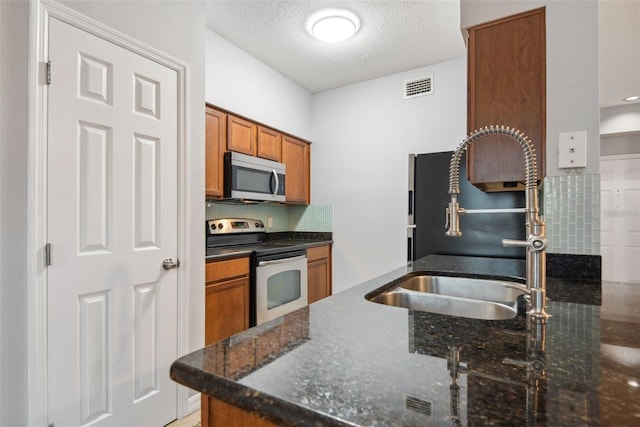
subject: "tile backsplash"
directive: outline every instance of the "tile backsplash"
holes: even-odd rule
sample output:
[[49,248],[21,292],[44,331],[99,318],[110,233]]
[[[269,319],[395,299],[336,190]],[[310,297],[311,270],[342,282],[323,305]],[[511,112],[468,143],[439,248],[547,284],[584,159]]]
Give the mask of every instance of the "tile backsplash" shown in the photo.
[[600,174],[586,174],[545,177],[543,186],[544,190],[543,213],[547,229],[548,251],[552,253],[595,255],[600,255]]
[[206,220],[229,217],[250,218],[261,219],[266,225],[268,217],[272,217],[273,227],[266,231],[271,232],[282,232],[286,231],[307,232],[332,232],[332,204],[313,204],[306,206],[300,206],[273,204],[266,203],[262,204],[251,204],[216,202],[206,202]]
[[[542,214],[547,227],[548,252],[560,254],[600,255],[600,174],[586,174],[545,177],[543,184]],[[332,204],[314,204],[307,206],[272,204],[248,204],[217,202],[206,202],[206,219],[230,217],[244,217],[261,219],[266,225],[268,216],[272,218],[273,226],[268,232],[296,231],[301,232],[332,232]]]

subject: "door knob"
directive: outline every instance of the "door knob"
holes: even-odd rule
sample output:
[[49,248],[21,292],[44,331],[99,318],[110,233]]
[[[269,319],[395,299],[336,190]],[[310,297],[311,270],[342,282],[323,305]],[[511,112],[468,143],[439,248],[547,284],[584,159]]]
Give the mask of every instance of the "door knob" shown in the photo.
[[162,267],[166,270],[170,270],[178,268],[180,264],[179,260],[177,261],[171,258],[166,258],[168,259],[164,259],[162,263]]

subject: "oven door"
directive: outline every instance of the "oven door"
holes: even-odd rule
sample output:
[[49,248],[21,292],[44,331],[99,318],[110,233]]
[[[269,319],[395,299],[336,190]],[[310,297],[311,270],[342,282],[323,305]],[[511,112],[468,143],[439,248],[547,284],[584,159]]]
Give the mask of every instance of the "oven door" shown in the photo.
[[279,255],[277,259],[265,260],[258,259],[256,267],[255,298],[256,324],[259,325],[267,321],[284,315],[307,305],[307,258],[305,253],[301,254]]

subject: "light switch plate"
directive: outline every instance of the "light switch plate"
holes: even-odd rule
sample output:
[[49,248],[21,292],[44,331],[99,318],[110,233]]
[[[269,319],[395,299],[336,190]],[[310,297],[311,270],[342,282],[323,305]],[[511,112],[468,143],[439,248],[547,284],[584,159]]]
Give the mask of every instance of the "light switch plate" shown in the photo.
[[558,168],[582,168],[586,167],[586,157],[587,135],[587,131],[577,131],[575,132],[565,132],[559,134],[559,145]]

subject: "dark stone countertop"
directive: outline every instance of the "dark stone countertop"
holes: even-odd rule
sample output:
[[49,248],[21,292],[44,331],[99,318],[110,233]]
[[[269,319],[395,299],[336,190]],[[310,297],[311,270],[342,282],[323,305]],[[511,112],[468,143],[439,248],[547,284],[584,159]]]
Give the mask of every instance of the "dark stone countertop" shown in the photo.
[[609,326],[618,332],[626,347],[639,341],[627,335],[638,336],[640,317],[634,323],[616,322],[600,323],[601,282],[548,279],[549,312],[553,315],[543,328],[527,327],[526,315],[503,321],[487,321],[450,317],[377,304],[365,300],[364,295],[407,273],[421,271],[521,279],[524,271],[523,261],[463,257],[429,256],[311,305],[180,358],[171,366],[171,376],[175,381],[283,425],[351,426],[496,425],[544,425],[563,426],[608,424],[601,421],[605,415],[620,425],[629,425],[640,420],[640,362],[634,352],[626,362],[610,363],[599,337]]
[[332,233],[312,232],[281,232],[279,233],[268,233],[268,239],[265,243],[248,244],[235,246],[206,248],[205,261],[210,262],[247,256],[258,250],[264,251],[270,248],[277,250],[283,247],[294,250],[297,249],[307,249],[313,247],[333,244]]

